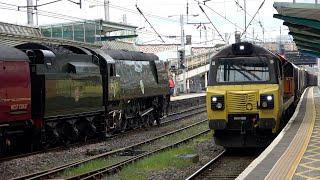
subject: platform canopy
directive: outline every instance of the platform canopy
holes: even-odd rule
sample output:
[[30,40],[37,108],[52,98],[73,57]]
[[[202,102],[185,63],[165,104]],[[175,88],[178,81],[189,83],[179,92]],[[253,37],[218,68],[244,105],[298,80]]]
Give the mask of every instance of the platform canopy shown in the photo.
[[274,14],[274,18],[277,18],[285,21],[282,23],[289,28],[289,33],[293,38],[298,48],[301,52],[315,56],[320,58],[320,4],[302,3],[293,3],[279,2],[275,2],[273,7],[277,10],[278,14]]
[[98,41],[102,41],[120,39],[128,39],[137,37],[136,30],[137,27],[135,26],[119,23],[107,21],[99,20],[89,20],[73,22],[54,24],[42,26],[39,27],[43,36],[53,38],[58,38],[72,40],[85,42],[90,43],[95,43]]
[[78,46],[92,48],[99,48],[103,45],[99,44],[96,44],[65,39],[54,38],[42,36],[40,29],[29,26],[23,26],[19,25],[0,22],[0,44],[10,46],[15,46],[26,43],[41,43],[46,42],[54,44],[61,44],[74,46]]

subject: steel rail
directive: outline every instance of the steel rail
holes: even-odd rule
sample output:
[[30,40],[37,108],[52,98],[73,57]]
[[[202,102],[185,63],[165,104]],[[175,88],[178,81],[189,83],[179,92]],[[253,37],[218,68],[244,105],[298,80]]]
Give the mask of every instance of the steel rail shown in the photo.
[[162,118],[160,119],[164,119],[168,117],[177,115],[187,112],[203,108],[207,107],[204,105],[206,104],[199,104],[198,106],[185,109],[185,110],[180,111],[168,114],[169,115]]
[[84,180],[91,179],[95,179],[99,176],[100,177],[105,174],[115,173],[120,170],[126,165],[133,163],[139,160],[163,151],[171,148],[176,147],[193,139],[209,132],[210,132],[209,128],[208,130],[205,130],[192,136],[179,141],[173,144],[165,146],[149,152],[144,153],[135,157],[133,157],[127,160],[117,163],[113,165],[108,166],[95,170],[85,173],[71,177],[65,179],[71,180],[80,179]]
[[183,131],[190,128],[201,124],[207,122],[207,119],[205,119],[187,126],[167,133],[138,143],[128,146],[111,151],[97,155],[93,156],[89,158],[80,160],[70,163],[66,164],[56,167],[46,170],[37,172],[30,174],[14,178],[13,177],[14,180],[27,179],[38,179],[50,177],[51,175],[56,174],[65,170],[73,168],[90,161],[102,158],[119,153],[120,152],[130,149],[135,148],[140,146],[160,139],[167,136]]
[[[31,152],[29,153],[24,153],[16,155],[11,155],[3,157],[0,157],[0,162],[10,161],[11,160],[26,157],[42,153],[65,150],[69,148],[72,148],[90,144],[99,143],[99,141],[95,142],[89,142],[82,144],[77,143],[72,145],[73,146],[65,147],[60,146],[58,147],[54,147],[49,149]],[[201,109],[205,107],[206,106],[202,104],[202,105],[195,107],[189,108],[182,111],[177,112],[168,114],[168,115],[163,118],[160,119],[162,120],[169,119],[169,118],[185,113],[187,113]],[[163,126],[174,122],[184,118],[204,112],[206,110],[200,110],[200,111],[184,115],[180,117],[174,118],[174,119],[161,122],[160,126]],[[106,139],[113,139],[119,136],[123,136],[128,134],[129,133],[134,132],[135,129],[131,131],[130,130],[123,133],[116,134],[109,137]]]
[[191,175],[190,176],[185,179],[187,180],[192,180],[199,176],[200,175],[204,172],[215,162],[219,159],[225,154],[226,150],[225,149],[222,151],[215,157],[214,158],[204,165],[199,169]]

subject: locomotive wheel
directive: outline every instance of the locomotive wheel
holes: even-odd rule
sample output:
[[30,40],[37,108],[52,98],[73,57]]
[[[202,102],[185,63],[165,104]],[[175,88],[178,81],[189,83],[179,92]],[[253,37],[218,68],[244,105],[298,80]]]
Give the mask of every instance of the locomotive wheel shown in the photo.
[[147,129],[151,127],[153,124],[152,119],[153,119],[151,114],[150,113],[146,115],[141,118],[142,119],[142,123],[141,121],[142,124],[142,127]]
[[47,147],[48,149],[50,145],[56,145],[58,143],[59,139],[59,135],[55,129],[49,126],[46,126],[45,129],[45,143],[43,144],[43,148],[47,149]]
[[78,131],[72,124],[68,123],[64,123],[62,124],[61,135],[63,144],[68,145],[72,142],[76,141],[78,138],[79,133]]
[[159,126],[160,126],[161,122],[160,117],[159,113],[160,114],[158,111],[154,111],[153,115],[153,119],[155,119],[152,121],[156,121],[156,125]]
[[0,135],[0,157],[4,155],[5,155],[5,143],[2,133]]
[[36,151],[34,150],[38,150],[42,147],[40,146],[41,140],[41,133],[39,129],[33,128],[31,132],[30,131],[31,142],[30,149],[31,147],[31,152]]
[[86,139],[86,137],[93,137],[96,133],[96,127],[90,122],[85,120],[81,120],[77,122],[75,126],[76,126],[77,131],[78,131],[80,136],[85,138],[83,139]]
[[147,123],[149,127],[152,127],[154,124],[154,117],[152,113],[151,112],[148,116],[148,118]]
[[8,154],[12,152],[12,150],[16,150],[13,148],[12,149],[13,141],[12,137],[10,137],[6,135],[6,131],[4,130],[0,135],[0,155],[4,155]]

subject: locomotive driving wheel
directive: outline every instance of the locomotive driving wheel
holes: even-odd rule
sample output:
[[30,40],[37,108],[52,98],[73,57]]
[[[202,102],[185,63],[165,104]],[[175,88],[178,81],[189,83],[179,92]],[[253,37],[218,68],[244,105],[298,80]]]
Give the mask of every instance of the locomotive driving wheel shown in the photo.
[[149,113],[144,116],[142,118],[143,127],[145,128],[149,128],[153,126],[154,122],[154,119],[152,113]]
[[69,123],[63,123],[61,124],[62,128],[60,128],[61,132],[60,131],[60,136],[62,139],[63,144],[68,145],[72,142],[76,141],[78,139],[79,133],[77,129],[75,128],[73,124]]
[[4,155],[5,153],[5,146],[6,148],[5,144],[5,140],[3,136],[3,134],[0,130],[0,157]]
[[59,139],[59,135],[56,130],[52,127],[48,125],[46,125],[45,128],[44,135],[45,143],[42,144],[43,148],[47,149],[51,145],[53,146],[57,144]]
[[154,124],[154,117],[152,113],[151,112],[148,116],[148,122],[147,120],[148,126],[152,127]]
[[157,126],[160,126],[161,122],[160,115],[162,112],[160,111],[156,111],[158,110],[154,111],[153,116],[153,123],[155,121]]

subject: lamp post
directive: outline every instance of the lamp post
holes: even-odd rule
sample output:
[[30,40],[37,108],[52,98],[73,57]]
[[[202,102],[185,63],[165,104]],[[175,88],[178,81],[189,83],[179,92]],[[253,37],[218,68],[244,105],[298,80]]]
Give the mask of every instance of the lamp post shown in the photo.
[[105,21],[109,21],[109,17],[110,19],[109,14],[109,0],[104,0],[104,5],[105,17]]
[[108,21],[110,21],[109,6],[110,3],[109,0],[104,0],[104,4],[102,5],[89,5],[89,8],[91,8],[99,6],[104,6],[104,11],[105,19],[103,20]]
[[[180,52],[181,50],[184,54],[185,52],[185,42],[184,25],[184,16],[186,15],[180,14],[179,16],[180,18],[180,25],[181,37],[180,40],[181,38]],[[188,67],[188,63],[186,62],[185,55],[182,55],[184,56],[180,56],[184,59],[182,60],[185,64],[185,68],[183,68],[183,92],[186,93],[187,93],[188,84],[186,79],[186,75]],[[167,17],[170,17],[168,18],[172,17],[177,16],[179,15],[171,15]],[[190,15],[194,17],[198,16],[198,14],[192,14],[194,15]]]
[[27,0],[27,15],[28,25],[32,25],[32,26],[34,25],[33,18],[33,1],[31,0]]

